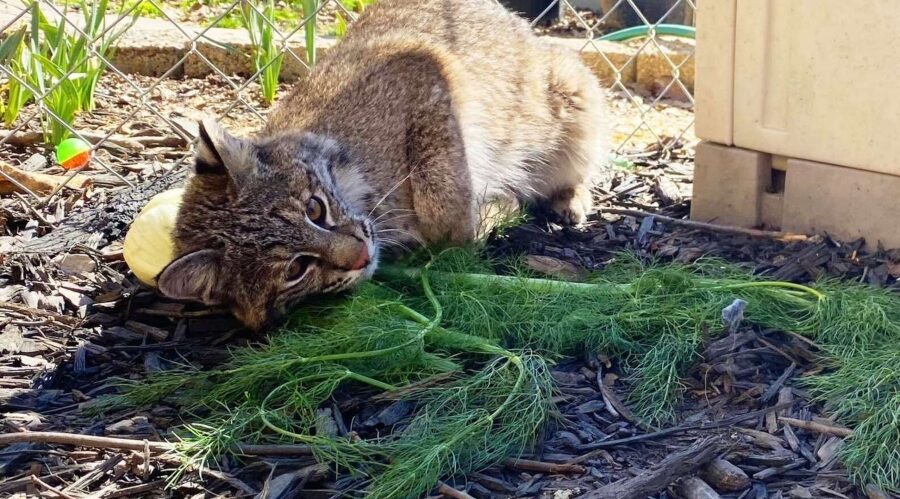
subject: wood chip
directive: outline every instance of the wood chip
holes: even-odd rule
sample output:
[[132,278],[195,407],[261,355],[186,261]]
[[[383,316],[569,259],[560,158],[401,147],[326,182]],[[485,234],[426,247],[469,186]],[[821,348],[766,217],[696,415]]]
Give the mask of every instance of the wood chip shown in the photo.
[[142,323],[135,321],[126,321],[125,327],[135,332],[146,336],[158,341],[165,341],[169,335],[169,331]]
[[687,499],[720,499],[721,496],[709,485],[701,479],[696,477],[689,477],[678,483],[677,490],[681,496]]
[[701,470],[701,477],[716,490],[723,492],[736,492],[744,490],[751,485],[751,480],[744,471],[725,459],[715,459]]
[[764,432],[743,428],[737,428],[737,431],[750,437],[757,446],[780,452],[787,452],[782,445],[782,441],[777,437]]
[[834,459],[843,445],[843,439],[839,437],[831,437],[821,446],[816,454],[820,461],[820,467],[824,467]]
[[97,265],[93,258],[85,254],[65,254],[57,257],[54,261],[60,270],[69,274],[74,274],[89,273],[95,271],[97,267]]

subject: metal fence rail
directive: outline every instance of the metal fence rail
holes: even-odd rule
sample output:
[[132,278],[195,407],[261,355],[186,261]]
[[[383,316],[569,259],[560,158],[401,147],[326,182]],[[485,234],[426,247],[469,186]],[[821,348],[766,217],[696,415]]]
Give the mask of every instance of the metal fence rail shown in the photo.
[[[65,177],[49,192],[37,192],[5,169],[0,169],[0,180],[15,185],[20,200],[37,213],[51,205],[71,180],[81,174],[102,174],[120,184],[140,183],[141,174],[123,168],[121,143],[129,144],[126,132],[138,114],[154,121],[157,128],[178,139],[176,151],[155,160],[160,170],[176,171],[189,162],[194,133],[155,97],[165,82],[177,78],[213,76],[222,86],[217,97],[228,102],[217,113],[223,120],[238,114],[249,130],[263,124],[267,108],[255,96],[260,78],[276,60],[258,67],[251,65],[253,47],[243,26],[235,22],[241,11],[262,16],[264,27],[269,28],[282,65],[282,79],[289,79],[310,67],[310,52],[306,50],[309,24],[319,22],[319,35],[333,27],[338,32],[355,18],[360,5],[377,0],[289,0],[286,6],[296,17],[272,22],[264,15],[266,0],[208,0],[206,20],[189,20],[190,12],[177,11],[177,3],[164,0],[113,0],[101,28],[92,31],[74,5],[80,0],[37,0],[26,3],[5,2],[0,7],[0,105],[0,113],[10,107],[13,86],[32,96],[16,118],[0,129],[0,159],[14,166],[21,162],[8,160],[24,150],[39,150],[44,141],[43,127],[56,123],[70,135],[90,142],[94,151],[107,150],[106,154],[94,154],[91,172],[63,171],[51,161],[37,170]],[[692,109],[693,47],[689,41],[675,43],[663,34],[667,24],[693,22],[694,0],[553,0],[532,18],[535,29],[554,37],[553,24],[566,27],[566,37],[555,40],[579,49],[634,121],[618,125],[617,153],[635,153],[635,136],[647,136],[657,149],[665,151],[692,135],[692,119],[683,120],[674,130],[660,131],[654,121],[660,120],[661,104],[676,96],[681,110]],[[106,67],[100,85],[114,78],[129,102],[111,104],[121,112],[97,114],[82,112],[70,123],[51,104],[68,83],[80,77],[81,61]],[[85,43],[84,57],[56,75],[35,75],[22,68],[22,50],[12,46],[19,33],[26,48],[40,31],[38,10],[47,25],[53,24]],[[603,40],[603,35],[629,24],[638,28],[643,35],[623,42]],[[103,52],[104,41],[123,30],[116,52]],[[160,63],[148,68],[155,56],[150,51],[155,43],[160,45]],[[316,39],[320,49],[334,42],[332,38],[320,36]],[[90,130],[83,126],[87,116],[95,126]],[[115,91],[100,98],[115,101]],[[599,13],[590,13],[582,7],[591,7]],[[303,3],[308,10],[297,16]],[[232,67],[233,60],[244,67]]]

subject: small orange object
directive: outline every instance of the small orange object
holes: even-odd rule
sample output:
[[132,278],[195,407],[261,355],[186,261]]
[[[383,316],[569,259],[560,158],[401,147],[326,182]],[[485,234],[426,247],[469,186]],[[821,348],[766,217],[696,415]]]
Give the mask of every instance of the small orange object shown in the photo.
[[88,164],[91,158],[91,146],[86,142],[78,138],[69,138],[60,143],[56,149],[56,155],[57,161],[64,169],[69,170],[80,168]]
[[82,167],[87,164],[90,160],[91,156],[91,151],[84,151],[72,157],[61,163],[61,165],[64,169],[69,170],[78,168]]

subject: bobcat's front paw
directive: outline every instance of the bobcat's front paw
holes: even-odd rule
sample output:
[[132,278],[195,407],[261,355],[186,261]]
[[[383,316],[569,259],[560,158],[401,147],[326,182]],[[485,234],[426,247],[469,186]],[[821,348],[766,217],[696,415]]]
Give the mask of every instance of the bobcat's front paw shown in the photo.
[[583,223],[587,220],[587,216],[591,211],[593,207],[591,192],[585,186],[579,186],[561,191],[551,200],[551,209],[561,220],[564,223],[572,225],[578,225]]

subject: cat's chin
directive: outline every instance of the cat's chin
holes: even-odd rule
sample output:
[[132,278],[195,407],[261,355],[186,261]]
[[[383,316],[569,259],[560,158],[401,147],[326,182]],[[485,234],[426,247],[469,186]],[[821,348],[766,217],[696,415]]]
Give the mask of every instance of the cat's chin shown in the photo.
[[371,240],[367,242],[367,248],[370,256],[369,263],[364,268],[357,271],[360,274],[358,278],[354,279],[353,284],[355,285],[362,281],[370,279],[374,274],[377,269],[379,263],[380,253],[379,245],[374,241]]

